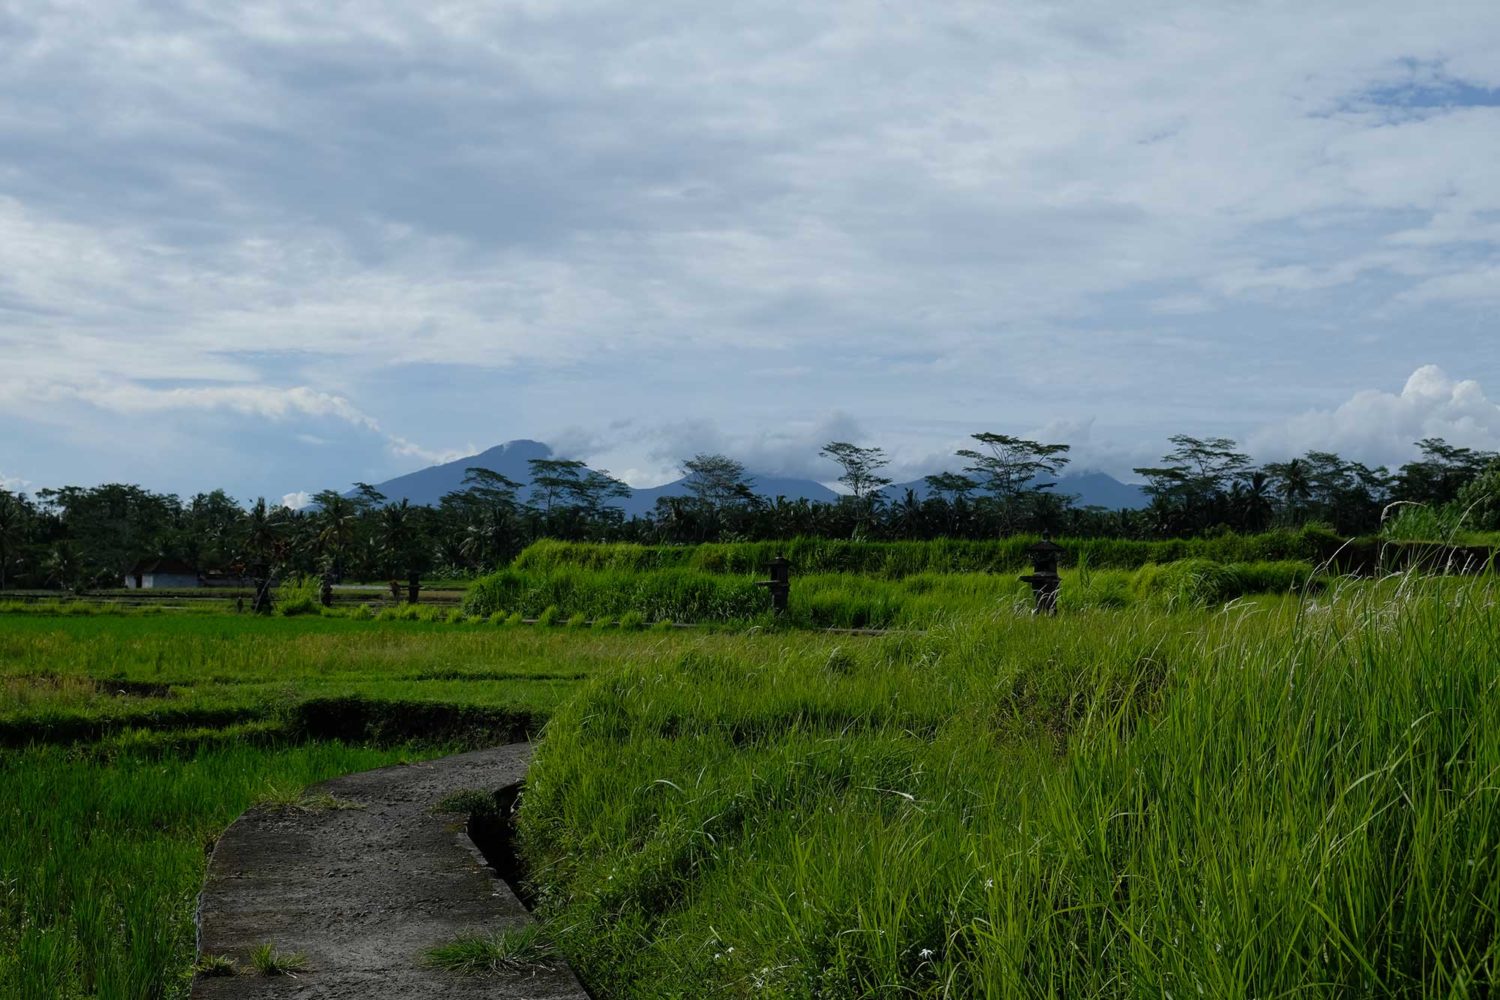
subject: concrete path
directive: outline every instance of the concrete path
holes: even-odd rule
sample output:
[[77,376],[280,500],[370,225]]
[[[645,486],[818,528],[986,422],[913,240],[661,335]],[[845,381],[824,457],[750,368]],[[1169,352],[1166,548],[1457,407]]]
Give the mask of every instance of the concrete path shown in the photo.
[[[432,807],[450,793],[467,789],[494,790],[521,779],[529,762],[530,746],[518,744],[411,765],[398,766],[339,777],[309,790],[310,797],[325,794],[363,808],[297,810],[254,808],[238,819],[217,842],[199,905],[199,954],[230,956],[241,970],[233,977],[198,977],[192,989],[193,1000],[247,1000],[265,998],[357,998],[368,1000],[486,997],[587,1000],[575,977],[563,964],[498,975],[465,976],[424,966],[425,951],[467,931],[491,931],[527,924],[531,918],[506,884],[494,876],[465,833],[463,816],[432,813]],[[267,941],[280,951],[306,954],[307,970],[292,976],[267,977],[256,973],[249,952]]]

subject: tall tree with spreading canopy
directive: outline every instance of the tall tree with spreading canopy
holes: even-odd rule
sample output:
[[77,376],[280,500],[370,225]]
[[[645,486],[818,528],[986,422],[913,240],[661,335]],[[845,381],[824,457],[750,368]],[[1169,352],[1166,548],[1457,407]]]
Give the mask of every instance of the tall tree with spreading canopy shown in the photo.
[[685,476],[685,486],[696,501],[705,507],[717,511],[737,501],[747,500],[751,493],[753,481],[748,478],[743,464],[724,455],[699,453],[682,463],[681,468]]
[[843,471],[837,480],[848,489],[850,494],[845,500],[855,507],[855,536],[861,535],[868,523],[870,512],[885,498],[879,491],[892,482],[891,478],[879,475],[879,470],[888,465],[890,461],[880,447],[862,447],[849,442],[833,441],[825,445],[818,453],[839,465]]
[[997,506],[1004,531],[1013,531],[1035,505],[1034,500],[1057,485],[1045,479],[1059,474],[1069,461],[1070,446],[1065,444],[1044,443],[1000,433],[982,432],[970,435],[983,449],[961,449],[955,454],[969,463],[963,468],[972,475],[979,488],[987,493],[989,502]]
[[587,470],[585,463],[579,460],[561,459],[529,459],[528,464],[531,480],[531,504],[540,509],[543,514],[550,515],[559,498],[566,499],[570,491],[577,487]]
[[848,442],[834,441],[824,445],[819,454],[839,465],[843,471],[837,480],[846,487],[855,501],[868,504],[885,486],[891,485],[892,480],[879,474],[879,470],[889,465],[889,460],[881,447],[863,447]]
[[465,473],[464,488],[443,497],[442,508],[460,523],[463,536],[459,544],[459,551],[473,568],[497,565],[519,550],[520,534],[516,521],[517,504],[516,497],[520,484],[498,472],[482,467],[468,467]]
[[1145,491],[1152,499],[1152,509],[1158,519],[1160,531],[1198,531],[1227,522],[1231,515],[1229,497],[1232,485],[1247,473],[1250,464],[1248,456],[1238,451],[1235,440],[1222,437],[1200,439],[1187,435],[1175,435],[1168,439],[1174,447],[1164,456],[1162,466],[1138,467],[1133,470],[1147,479]]

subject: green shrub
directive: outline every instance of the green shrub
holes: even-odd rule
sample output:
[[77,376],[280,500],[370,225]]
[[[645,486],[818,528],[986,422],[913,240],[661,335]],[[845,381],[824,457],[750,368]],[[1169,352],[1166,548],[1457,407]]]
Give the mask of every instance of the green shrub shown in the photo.
[[679,569],[640,571],[581,569],[571,567],[553,570],[505,570],[475,582],[465,597],[465,608],[472,613],[488,614],[500,608],[511,608],[537,617],[553,606],[564,619],[580,613],[587,619],[616,619],[631,611],[638,611],[647,619],[669,618],[688,621],[734,621],[751,619],[766,610],[768,599],[752,578],[740,578]]
[[1305,563],[1287,561],[1246,563],[1226,565],[1203,559],[1190,559],[1161,566],[1153,564],[1143,567],[1134,574],[1130,587],[1137,598],[1170,605],[1204,607],[1223,603],[1248,594],[1288,592],[1306,588],[1313,579],[1313,567]]
[[1239,563],[1230,567],[1238,579],[1241,594],[1266,594],[1287,593],[1319,588],[1322,582],[1314,577],[1314,568],[1309,564],[1291,561]]
[[643,628],[645,624],[644,616],[638,611],[632,610],[626,612],[620,616],[619,625],[622,630],[635,630]]
[[322,610],[321,599],[321,582],[318,578],[309,576],[283,583],[277,587],[275,597],[275,612],[287,617],[308,614],[318,614]]
[[537,616],[537,623],[539,626],[548,627],[557,623],[561,616],[561,611],[557,605],[549,605]]
[[1500,464],[1495,464],[1462,487],[1454,504],[1464,525],[1471,530],[1482,532],[1500,531]]
[[566,622],[566,627],[571,628],[581,628],[587,625],[588,621],[587,617],[580,611],[571,615]]

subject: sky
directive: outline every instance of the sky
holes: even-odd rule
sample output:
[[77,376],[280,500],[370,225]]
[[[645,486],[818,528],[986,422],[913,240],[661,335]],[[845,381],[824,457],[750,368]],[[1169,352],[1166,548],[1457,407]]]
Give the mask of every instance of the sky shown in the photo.
[[1377,464],[1406,461],[1420,436],[1500,450],[1500,5],[1491,0],[1267,2],[739,2],[587,0],[487,2],[0,0],[0,484],[12,489],[122,481],[185,494],[221,486],[247,499],[376,481],[526,436],[643,486],[663,482],[693,452],[726,451],[760,472],[833,478],[817,448],[834,438],[886,448],[898,479],[939,470],[971,432],[993,431],[1073,444],[1074,467],[1122,475],[1161,456],[1172,433],[1231,436],[1264,461],[1319,447]]

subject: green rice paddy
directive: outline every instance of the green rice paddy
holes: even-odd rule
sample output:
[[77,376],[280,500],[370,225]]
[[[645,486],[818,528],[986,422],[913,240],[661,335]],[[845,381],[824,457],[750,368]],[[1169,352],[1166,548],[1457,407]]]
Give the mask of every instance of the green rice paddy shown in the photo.
[[[1491,578],[1310,582],[1304,567],[1197,565],[1068,571],[1063,615],[1034,619],[1008,578],[982,573],[811,574],[799,580],[805,601],[826,600],[822,621],[887,600],[889,635],[849,636],[725,614],[715,630],[636,630],[659,616],[630,604],[559,600],[568,591],[554,578],[544,626],[517,625],[525,605],[429,613],[424,621],[348,611],[262,619],[215,612],[59,614],[60,608],[0,613],[0,991],[18,997],[183,997],[192,974],[192,905],[214,837],[243,809],[339,773],[530,735],[541,737],[522,814],[522,848],[548,934],[600,997],[1209,997],[1490,996],[1500,904],[1500,615]],[[635,594],[663,592],[654,575],[686,572],[735,582],[737,574],[667,566],[633,568]],[[516,574],[619,574],[622,567],[530,567]],[[1115,589],[1120,600],[1080,599]]]

